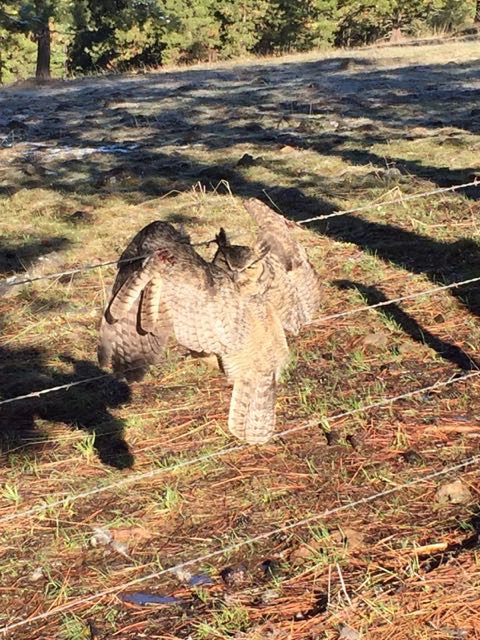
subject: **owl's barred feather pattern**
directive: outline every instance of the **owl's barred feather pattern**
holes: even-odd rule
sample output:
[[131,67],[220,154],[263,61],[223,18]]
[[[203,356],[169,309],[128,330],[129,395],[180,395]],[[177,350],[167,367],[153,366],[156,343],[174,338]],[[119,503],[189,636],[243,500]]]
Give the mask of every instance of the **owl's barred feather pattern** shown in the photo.
[[303,248],[293,237],[284,218],[259,201],[251,199],[244,206],[260,228],[254,248],[230,245],[223,228],[217,236],[218,249],[212,262],[205,261],[191,244],[189,238],[169,224],[161,221],[153,222],[138,233],[123,252],[111,296],[100,325],[99,360],[102,366],[109,364],[129,381],[141,379],[151,364],[160,364],[165,343],[171,338],[195,354],[216,354],[233,388],[228,423],[229,431],[250,443],[264,443],[274,434],[276,390],[280,373],[289,358],[285,332],[297,333],[300,327],[312,320],[320,301],[320,285],[318,276],[309,261]]

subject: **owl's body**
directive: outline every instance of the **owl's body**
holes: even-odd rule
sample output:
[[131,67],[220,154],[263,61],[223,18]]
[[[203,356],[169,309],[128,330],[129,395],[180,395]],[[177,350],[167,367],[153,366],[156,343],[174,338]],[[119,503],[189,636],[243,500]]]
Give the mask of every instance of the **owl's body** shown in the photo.
[[264,443],[274,434],[276,391],[279,375],[289,356],[285,331],[296,333],[301,326],[312,320],[320,299],[320,287],[318,277],[308,260],[304,250],[292,237],[284,219],[257,200],[249,200],[245,206],[261,228],[254,248],[230,245],[223,229],[217,237],[218,250],[212,262],[207,262],[198,254],[188,238],[168,223],[157,221],[144,228],[135,236],[121,256],[117,277],[100,328],[99,360],[102,366],[111,363],[114,370],[130,380],[140,380],[150,365],[161,363],[163,350],[169,338],[175,338],[178,343],[192,352],[217,355],[233,388],[228,423],[230,432],[249,443]]

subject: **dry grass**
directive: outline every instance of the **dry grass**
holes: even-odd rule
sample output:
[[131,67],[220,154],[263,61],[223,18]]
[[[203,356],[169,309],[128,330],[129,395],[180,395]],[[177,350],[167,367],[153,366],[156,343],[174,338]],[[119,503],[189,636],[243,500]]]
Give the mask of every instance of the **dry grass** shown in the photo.
[[[473,286],[315,326],[292,341],[293,361],[279,398],[279,429],[290,429],[310,419],[319,425],[271,443],[171,471],[168,467],[233,443],[224,428],[230,392],[223,378],[171,351],[163,368],[130,389],[113,379],[1,408],[0,425],[3,450],[0,473],[0,627],[63,605],[74,605],[66,612],[11,632],[15,640],[103,638],[281,639],[356,638],[408,640],[480,637],[478,618],[479,473],[476,467],[436,482],[430,481],[325,519],[314,526],[280,535],[198,566],[193,573],[210,575],[214,584],[191,588],[174,575],[142,584],[140,590],[179,597],[178,604],[147,607],[124,603],[114,595],[81,605],[76,600],[147,574],[262,533],[283,524],[395,486],[455,464],[478,451],[479,382],[473,381],[326,424],[327,416],[426,385],[478,366],[480,288]],[[241,207],[241,197],[267,193],[286,215],[299,218],[464,181],[479,173],[480,119],[475,93],[480,77],[478,42],[454,46],[408,47],[250,62],[236,65],[58,84],[54,89],[9,89],[0,94],[1,271],[5,275],[51,272],[116,257],[130,236],[156,217],[183,224],[197,241],[210,238],[221,223],[245,240],[253,232]],[[478,188],[332,219],[299,233],[326,284],[324,315],[480,274]],[[4,398],[101,374],[94,361],[99,314],[114,271],[106,269],[13,289],[1,298],[0,373]],[[156,468],[160,472],[147,480],[72,502],[74,494]],[[457,477],[470,489],[471,499],[458,504],[438,504],[437,486]],[[91,546],[95,526],[111,532],[117,544]],[[45,502],[48,507],[38,516],[1,520]],[[241,564],[236,580],[223,580],[221,570]],[[111,144],[130,145],[123,153],[100,148]]]

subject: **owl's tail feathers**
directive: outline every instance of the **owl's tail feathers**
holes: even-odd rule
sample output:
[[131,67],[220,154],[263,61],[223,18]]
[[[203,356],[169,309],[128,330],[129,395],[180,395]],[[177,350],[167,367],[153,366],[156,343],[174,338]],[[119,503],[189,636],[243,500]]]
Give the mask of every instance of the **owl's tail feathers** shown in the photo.
[[234,382],[228,421],[228,428],[233,435],[251,444],[264,444],[272,437],[275,431],[275,416],[276,388],[275,373],[271,371],[237,378]]

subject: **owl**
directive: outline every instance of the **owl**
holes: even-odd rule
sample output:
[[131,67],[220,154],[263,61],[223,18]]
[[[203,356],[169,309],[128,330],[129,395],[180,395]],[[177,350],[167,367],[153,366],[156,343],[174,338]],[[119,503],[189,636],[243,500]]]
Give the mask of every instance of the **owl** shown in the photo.
[[253,247],[231,244],[223,228],[216,236],[217,251],[209,262],[198,253],[187,235],[164,221],[154,221],[138,232],[121,255],[111,295],[101,321],[98,355],[101,366],[111,365],[114,371],[130,381],[140,380],[151,365],[161,364],[165,346],[171,338],[193,354],[216,355],[227,378],[233,386],[228,417],[228,428],[233,435],[251,444],[266,443],[275,432],[275,406],[280,374],[289,358],[286,334],[297,334],[299,329],[313,320],[321,300],[320,280],[305,251],[292,234],[293,224],[258,200],[250,199],[243,204],[259,228]]

